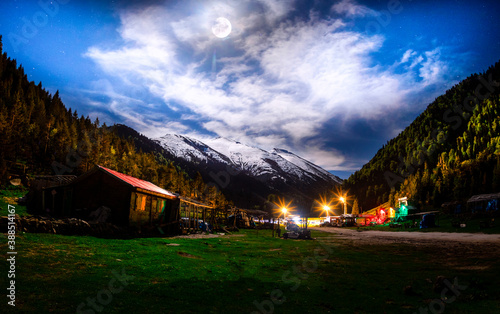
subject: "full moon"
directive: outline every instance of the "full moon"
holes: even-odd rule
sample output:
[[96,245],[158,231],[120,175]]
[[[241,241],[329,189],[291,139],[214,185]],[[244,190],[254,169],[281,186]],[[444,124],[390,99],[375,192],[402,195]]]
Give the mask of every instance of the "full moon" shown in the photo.
[[212,27],[212,31],[215,36],[219,38],[224,38],[228,36],[231,32],[232,29],[231,24],[229,20],[223,17],[220,17],[216,19],[215,23]]

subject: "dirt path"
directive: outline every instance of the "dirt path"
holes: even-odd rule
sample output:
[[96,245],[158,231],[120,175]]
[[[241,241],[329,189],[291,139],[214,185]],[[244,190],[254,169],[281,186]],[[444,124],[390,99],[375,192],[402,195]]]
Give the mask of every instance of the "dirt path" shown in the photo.
[[391,242],[396,243],[400,242],[405,243],[427,243],[454,242],[461,242],[471,244],[495,244],[500,245],[500,234],[463,233],[428,232],[415,232],[401,231],[397,232],[377,231],[360,231],[349,229],[327,227],[323,228],[310,228],[312,229],[336,234],[339,238],[366,240],[381,242]]
[[476,234],[469,233],[419,232],[410,232],[362,231],[340,228],[310,228],[316,230],[331,233],[331,236],[326,239],[327,242],[361,248],[372,245],[380,245],[389,246],[400,243],[414,247],[419,252],[426,252],[435,256],[443,263],[455,269],[484,270],[489,268],[500,260],[500,235]]

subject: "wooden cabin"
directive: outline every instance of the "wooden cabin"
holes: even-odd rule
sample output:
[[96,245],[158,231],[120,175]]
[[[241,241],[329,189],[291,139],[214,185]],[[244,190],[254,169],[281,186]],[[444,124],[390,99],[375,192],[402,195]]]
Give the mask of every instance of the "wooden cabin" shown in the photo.
[[74,217],[92,221],[96,215],[96,211],[103,206],[110,209],[109,219],[105,221],[120,226],[138,226],[162,227],[167,232],[172,232],[178,228],[179,212],[179,200],[178,196],[151,183],[101,166],[96,166],[95,168],[72,181],[68,184],[44,189],[43,194],[44,203],[42,208],[52,216],[67,217]]

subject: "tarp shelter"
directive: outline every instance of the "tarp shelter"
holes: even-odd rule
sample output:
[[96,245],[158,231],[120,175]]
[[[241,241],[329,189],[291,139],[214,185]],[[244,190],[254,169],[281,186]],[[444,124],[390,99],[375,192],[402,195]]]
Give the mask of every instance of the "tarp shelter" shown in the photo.
[[151,183],[101,166],[96,166],[95,168],[67,184],[43,189],[44,199],[51,199],[51,202],[45,202],[45,207],[52,213],[58,216],[79,218],[92,221],[92,214],[95,214],[97,209],[104,207],[111,209],[108,221],[119,226],[155,226],[162,227],[165,232],[173,232],[178,226],[179,202],[178,196]]
[[472,196],[467,202],[468,208],[472,213],[481,212],[493,212],[498,211],[498,204],[500,200],[500,193],[496,193],[492,194],[484,194]]

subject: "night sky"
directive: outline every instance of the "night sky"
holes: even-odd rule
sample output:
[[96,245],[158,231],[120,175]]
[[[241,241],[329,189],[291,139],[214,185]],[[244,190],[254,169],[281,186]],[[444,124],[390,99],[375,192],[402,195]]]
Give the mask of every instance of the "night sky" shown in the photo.
[[[481,72],[500,59],[500,1],[428,1],[424,0],[322,1],[261,0],[257,1],[71,1],[6,1],[0,2],[0,28],[4,51],[23,65],[30,80],[39,81],[53,94],[58,90],[65,105],[108,124],[123,123],[150,137],[158,137],[168,133],[182,134],[200,139],[222,136],[265,149],[276,147],[289,150],[345,178],[372,158],[378,149],[401,131],[438,96],[470,74]],[[212,27],[218,17],[228,18],[232,27],[230,35],[222,39],[214,35]]]

